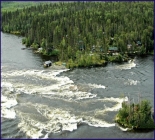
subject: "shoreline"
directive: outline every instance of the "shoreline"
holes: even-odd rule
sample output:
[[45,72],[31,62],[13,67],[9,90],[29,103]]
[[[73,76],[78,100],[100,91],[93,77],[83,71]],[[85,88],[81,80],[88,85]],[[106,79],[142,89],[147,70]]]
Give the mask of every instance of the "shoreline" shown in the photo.
[[[90,68],[99,67],[103,67],[107,66],[108,63],[114,63],[121,64],[129,62],[129,61],[135,59],[133,58],[137,56],[142,57],[146,57],[150,55],[154,55],[154,51],[152,52],[141,54],[139,53],[141,52],[136,52],[128,53],[130,52],[122,53],[118,52],[118,55],[113,55],[113,53],[107,54],[106,55],[104,54],[94,53],[94,55],[99,55],[97,56],[104,57],[94,63],[92,62],[94,64],[82,65],[78,64],[77,61],[78,60],[75,60],[70,63],[69,60],[67,62],[58,60],[59,61],[54,61],[54,62],[51,67],[55,69],[68,69],[72,70],[76,68]],[[31,46],[27,47],[25,46],[24,48],[20,48],[23,50],[28,49],[32,49],[34,54],[35,53],[38,54],[44,57],[49,57],[49,58],[53,57],[57,58],[58,56],[51,55],[45,54],[44,55],[41,51],[37,51],[39,50]],[[15,35],[19,37],[19,35],[14,33],[9,33],[7,34],[14,35]],[[87,55],[89,54],[87,51]],[[83,54],[82,54],[83,56],[85,55]],[[60,64],[55,64],[58,63]],[[24,43],[23,45],[25,45]],[[86,62],[87,64],[87,61]]]

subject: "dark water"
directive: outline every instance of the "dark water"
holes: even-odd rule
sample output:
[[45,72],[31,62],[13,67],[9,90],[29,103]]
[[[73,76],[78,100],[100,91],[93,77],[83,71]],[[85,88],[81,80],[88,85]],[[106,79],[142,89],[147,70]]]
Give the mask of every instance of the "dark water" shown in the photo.
[[70,71],[66,69],[55,68],[51,67],[47,69],[43,69],[43,63],[47,58],[43,58],[37,54],[34,54],[32,50],[27,49],[23,50],[20,48],[26,47],[21,44],[21,38],[13,35],[1,33],[1,48],[2,52],[1,56],[2,60],[1,73],[2,78],[1,89],[1,137],[4,138],[104,138],[133,138],[137,139],[146,138],[154,139],[154,131],[148,132],[128,132],[124,131],[115,124],[113,120],[118,110],[120,109],[122,101],[126,100],[130,100],[133,102],[137,102],[141,99],[147,99],[151,101],[151,104],[154,108],[154,65],[153,56],[149,56],[142,58],[135,57],[133,62],[130,62],[122,64],[109,64],[105,67],[86,69],[77,69]]

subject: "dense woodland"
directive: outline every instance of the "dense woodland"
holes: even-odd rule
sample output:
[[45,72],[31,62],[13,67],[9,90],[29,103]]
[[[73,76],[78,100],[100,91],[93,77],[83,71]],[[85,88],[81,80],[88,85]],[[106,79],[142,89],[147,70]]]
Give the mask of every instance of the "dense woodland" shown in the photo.
[[[154,41],[154,2],[60,2],[58,3],[54,3],[40,4],[37,6],[33,6],[14,11],[2,11],[2,26],[1,30],[4,32],[11,33],[24,36],[23,43],[28,47],[32,46],[33,48],[37,49],[41,47],[43,48],[42,53],[45,55],[53,55],[57,56],[60,61],[68,62],[71,66],[74,62],[80,66],[86,66],[91,64],[100,63],[104,63],[108,57],[102,57],[97,54],[103,53],[107,54],[109,46],[118,47],[121,55],[128,51],[127,45],[130,44],[132,45],[131,50],[134,51],[138,49],[143,53],[149,53],[153,51]],[[137,41],[141,42],[141,46],[137,48]],[[94,55],[90,55],[91,51]]]

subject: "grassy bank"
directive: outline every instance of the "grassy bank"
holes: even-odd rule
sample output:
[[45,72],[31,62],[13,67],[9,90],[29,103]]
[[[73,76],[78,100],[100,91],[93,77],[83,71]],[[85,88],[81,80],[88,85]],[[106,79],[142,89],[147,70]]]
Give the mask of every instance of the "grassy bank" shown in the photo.
[[1,8],[2,12],[7,11],[16,11],[18,8],[18,10],[29,7],[34,6],[36,6],[40,4],[44,4],[51,3],[49,2],[45,1],[47,2],[43,2],[37,1],[39,2],[33,1],[35,2],[27,1],[2,1],[1,4]]

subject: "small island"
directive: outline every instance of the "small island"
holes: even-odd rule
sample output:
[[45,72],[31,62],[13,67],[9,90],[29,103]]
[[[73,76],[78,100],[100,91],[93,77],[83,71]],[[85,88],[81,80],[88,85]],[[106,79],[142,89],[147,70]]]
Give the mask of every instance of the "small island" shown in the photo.
[[149,101],[147,100],[142,100],[140,103],[136,104],[134,103],[130,104],[130,102],[123,102],[122,104],[122,108],[119,110],[117,116],[116,114],[115,122],[119,125],[123,127],[128,128],[128,130],[136,131],[141,130],[145,131],[152,130],[155,128],[154,120],[153,115],[154,112],[151,111],[152,108]]

